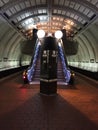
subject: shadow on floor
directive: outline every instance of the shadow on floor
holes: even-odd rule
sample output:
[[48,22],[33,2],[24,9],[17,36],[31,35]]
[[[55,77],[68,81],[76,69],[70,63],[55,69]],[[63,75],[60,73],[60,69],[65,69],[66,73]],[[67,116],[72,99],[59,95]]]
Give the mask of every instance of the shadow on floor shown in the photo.
[[[16,107],[16,108],[8,113],[5,114],[0,117],[0,130],[98,130],[98,126],[97,126],[91,121],[82,113],[73,106],[68,102],[61,97],[62,96],[58,94],[55,96],[45,96],[38,93],[37,93],[33,95],[32,96],[32,97],[24,102],[22,102],[20,98],[18,101],[20,102],[20,105],[17,105],[16,106],[17,102],[15,102],[15,103]],[[7,107],[10,107],[10,103],[9,106]]]

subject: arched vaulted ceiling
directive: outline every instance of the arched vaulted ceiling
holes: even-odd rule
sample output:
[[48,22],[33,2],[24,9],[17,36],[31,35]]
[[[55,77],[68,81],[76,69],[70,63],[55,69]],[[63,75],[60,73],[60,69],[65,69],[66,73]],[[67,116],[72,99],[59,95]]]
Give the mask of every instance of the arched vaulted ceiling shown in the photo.
[[31,38],[32,36],[32,29],[34,28],[43,29],[47,32],[55,32],[56,30],[63,29],[65,28],[67,31],[67,36],[69,36],[74,37],[77,33],[83,29],[89,24],[97,18],[98,14],[98,0],[0,0],[0,14],[17,30],[24,36],[27,38]]
[[[65,53],[70,51],[71,52],[73,52],[74,48],[72,48],[76,46],[76,43],[78,43],[78,49],[77,54],[71,55],[67,55],[67,60],[69,64],[69,65],[88,70],[93,71],[98,71],[98,0],[0,0],[0,70],[2,69],[14,67],[21,65],[26,65],[30,63],[32,54],[33,53],[34,45],[31,39],[33,36],[32,30],[33,28],[42,29],[46,31],[47,32],[54,32],[57,30],[66,29],[67,35],[68,38],[72,38],[69,40],[73,40],[77,42],[74,42],[72,47],[70,43],[73,41],[66,43],[67,39],[64,44],[65,46]],[[66,49],[68,44],[70,50]]]

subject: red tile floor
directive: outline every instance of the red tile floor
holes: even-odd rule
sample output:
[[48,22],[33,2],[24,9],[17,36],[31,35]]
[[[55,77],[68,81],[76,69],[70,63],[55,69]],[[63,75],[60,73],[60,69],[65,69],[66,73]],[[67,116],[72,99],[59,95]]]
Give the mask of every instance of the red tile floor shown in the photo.
[[38,84],[23,85],[21,77],[21,74],[16,74],[16,75],[1,81],[0,84],[0,130],[98,130],[98,89],[97,87],[98,85],[87,79],[76,76],[76,81],[75,86],[58,85],[57,95],[53,96],[48,96],[42,95],[39,93],[40,89],[40,85]]

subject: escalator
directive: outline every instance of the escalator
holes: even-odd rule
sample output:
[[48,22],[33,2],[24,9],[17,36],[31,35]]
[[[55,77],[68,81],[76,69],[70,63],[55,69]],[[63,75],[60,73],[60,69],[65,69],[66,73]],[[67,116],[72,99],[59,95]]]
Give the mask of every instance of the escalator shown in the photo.
[[[68,71],[68,67],[66,62],[67,62],[65,58],[64,57],[64,53],[63,48],[59,42],[58,44],[58,56],[57,61],[58,59],[57,64],[57,83],[60,84],[64,83],[67,84],[69,83],[71,74],[70,71],[69,69]],[[28,77],[29,83],[35,82],[40,83],[40,54],[41,56],[40,51],[40,47],[41,47],[40,43],[37,43],[35,50],[34,57],[32,61],[32,63],[28,70]]]
[[41,46],[39,42],[37,42],[36,45],[34,55],[32,59],[34,60],[31,61],[31,65],[28,69],[28,79],[29,83],[35,82],[39,82],[40,78],[40,46]]
[[61,61],[60,56],[58,56],[58,60],[57,69],[57,80],[58,84],[63,83],[61,82],[65,82],[63,70]]
[[71,74],[69,69],[68,68],[67,60],[66,59],[64,53],[63,47],[61,42],[59,42],[58,45],[58,66],[57,71],[58,83],[65,83],[67,85],[69,83]]
[[40,50],[39,52],[36,63],[35,70],[33,78],[33,80],[31,81],[35,82],[39,82],[40,80]]

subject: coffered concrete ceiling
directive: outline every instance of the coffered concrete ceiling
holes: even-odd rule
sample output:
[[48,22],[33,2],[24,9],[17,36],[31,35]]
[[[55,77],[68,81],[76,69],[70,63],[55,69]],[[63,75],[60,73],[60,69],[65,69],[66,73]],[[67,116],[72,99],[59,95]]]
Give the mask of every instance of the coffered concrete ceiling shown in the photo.
[[98,0],[81,0],[83,1],[77,0],[0,0],[0,14],[17,30],[21,33],[27,38],[31,38],[32,36],[32,29],[34,28],[43,29],[47,32],[54,32],[57,30],[63,29],[65,28],[67,32],[67,36],[72,37],[74,37],[77,33],[83,29],[89,24],[97,17],[98,13]]

